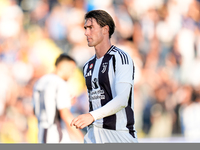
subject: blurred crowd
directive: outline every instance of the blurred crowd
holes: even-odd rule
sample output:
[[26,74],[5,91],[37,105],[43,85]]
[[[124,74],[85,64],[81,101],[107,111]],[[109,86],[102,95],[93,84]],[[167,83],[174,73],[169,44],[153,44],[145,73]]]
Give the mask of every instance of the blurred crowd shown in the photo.
[[0,143],[37,143],[37,121],[34,115],[32,100],[32,89],[34,82],[43,75],[52,71],[54,67],[55,60],[59,54],[64,52],[73,57],[76,61],[78,66],[75,75],[69,82],[71,86],[71,92],[74,96],[71,111],[75,116],[84,113],[88,111],[87,93],[84,79],[82,73],[82,68],[84,64],[94,53],[93,48],[89,48],[84,34],[84,16],[86,12],[95,9],[102,9],[110,13],[116,24],[116,30],[111,40],[113,44],[126,51],[131,55],[135,65],[134,97],[136,129],[139,138],[161,138],[166,137],[181,136],[188,139],[200,140],[200,117],[197,117],[200,113],[200,0],[94,0],[0,0]]

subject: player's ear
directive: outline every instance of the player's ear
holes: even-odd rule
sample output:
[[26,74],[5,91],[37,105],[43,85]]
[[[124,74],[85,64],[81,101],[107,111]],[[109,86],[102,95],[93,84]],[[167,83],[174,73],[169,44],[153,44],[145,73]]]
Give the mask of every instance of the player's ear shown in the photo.
[[103,27],[103,34],[109,34],[109,26],[107,25]]

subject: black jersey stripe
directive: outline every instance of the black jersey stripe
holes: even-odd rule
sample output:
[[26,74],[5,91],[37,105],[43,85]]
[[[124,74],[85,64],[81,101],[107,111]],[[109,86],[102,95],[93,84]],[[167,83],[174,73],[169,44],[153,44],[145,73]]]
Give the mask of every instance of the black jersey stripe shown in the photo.
[[128,57],[126,53],[122,51],[121,51],[124,55],[126,59],[126,61],[127,63],[125,64],[129,64]]
[[123,51],[119,49],[119,50],[122,54],[123,55],[125,60],[125,64],[129,64],[128,58],[127,54]]
[[88,62],[86,73],[85,78],[85,80],[88,91],[92,90],[92,85],[91,81],[92,75],[94,68],[96,60],[96,57],[93,58],[93,59]]
[[83,74],[85,69],[85,68],[88,64],[90,62],[87,62],[83,67]]
[[89,101],[89,112],[93,111],[92,103],[93,102]]
[[122,64],[126,63],[123,61],[125,60],[124,57],[120,52],[118,48],[114,46],[113,50],[111,51],[118,52],[121,58]]
[[127,123],[126,127],[129,129],[129,133],[135,138],[135,132],[134,128],[133,128],[135,123],[134,120],[135,120],[134,117],[134,113],[131,107],[132,103],[132,97],[133,99],[132,95],[133,97],[132,90],[133,90],[131,87],[130,91],[129,100],[128,101],[128,105],[125,109],[127,119]]
[[133,64],[133,69],[132,80],[134,80],[135,72],[135,66]]
[[[112,60],[113,55],[106,54],[103,59],[100,67],[99,73],[98,77],[99,75],[99,84],[101,88],[105,93],[104,92],[105,98],[106,99],[102,99],[101,102],[101,106],[103,106],[109,102],[109,101],[113,99],[112,90],[111,92],[110,78],[108,73],[109,69],[109,64],[113,62],[112,61],[111,58]],[[106,117],[103,118],[103,128],[114,130],[116,130],[116,114]],[[106,64],[107,66],[107,70],[106,68],[105,72],[102,72],[103,68],[103,64]]]
[[47,143],[47,129],[42,129],[42,131],[40,131],[44,133],[43,134],[42,143]]
[[127,64],[127,60],[125,54],[122,52],[124,51],[120,51],[123,56],[125,63],[126,64]]
[[94,54],[84,65],[83,68],[83,72],[85,68],[90,62],[91,61],[96,58]]
[[126,64],[126,60],[125,57],[121,51],[118,51],[121,55],[123,57],[124,63],[122,64]]
[[124,64],[124,62],[123,55],[118,51],[119,54],[121,58],[122,64]]
[[[130,133],[134,132],[134,128],[133,127],[135,122],[134,121],[134,113],[130,106],[127,106],[125,109],[126,114],[127,118],[127,123],[126,127],[129,129],[129,133]],[[134,137],[134,134],[133,135]]]
[[63,136],[62,131],[61,122],[57,120],[55,123],[56,125],[59,137],[59,142],[61,142]]
[[132,103],[132,87],[131,87],[129,96],[128,105],[129,106],[131,107]]
[[129,62],[128,57],[126,53],[120,49],[116,47],[115,47],[111,50],[114,52],[118,52],[121,58],[122,62],[122,64],[129,64]]
[[114,54],[112,58],[113,62],[112,61],[113,65],[113,69],[115,73],[116,70],[116,61],[115,56]]

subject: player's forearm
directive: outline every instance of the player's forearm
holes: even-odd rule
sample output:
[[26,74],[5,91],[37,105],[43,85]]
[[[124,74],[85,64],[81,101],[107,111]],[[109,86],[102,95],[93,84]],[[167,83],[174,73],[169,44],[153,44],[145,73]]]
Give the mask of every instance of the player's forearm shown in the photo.
[[116,87],[117,95],[116,97],[112,99],[112,100],[102,107],[93,111],[90,112],[90,113],[94,118],[95,120],[103,118],[114,114],[126,107],[128,103],[129,94],[130,94],[131,85],[126,83],[119,83],[118,87]]
[[83,140],[84,136],[80,130],[75,128],[74,126],[70,126],[70,123],[66,123],[67,128],[69,135],[72,140],[76,140],[82,142],[83,142]]
[[73,138],[75,140],[79,140],[77,141],[83,142],[83,138],[84,136],[80,130],[75,128],[76,127],[71,127],[70,124],[71,120],[74,118],[69,109],[62,109],[61,111],[60,109],[60,114],[62,119],[65,123],[66,126],[69,133],[69,136]]
[[125,98],[121,96],[118,96],[116,97],[109,102],[107,104],[100,108],[89,113],[94,117],[95,121],[96,120],[112,115],[116,113],[122,109],[126,107],[127,106],[121,103],[120,102],[120,101],[124,101]]

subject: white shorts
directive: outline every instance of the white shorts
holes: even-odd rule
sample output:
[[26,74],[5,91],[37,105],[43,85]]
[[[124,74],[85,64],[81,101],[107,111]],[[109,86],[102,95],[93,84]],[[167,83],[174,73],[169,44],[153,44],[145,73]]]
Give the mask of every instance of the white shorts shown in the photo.
[[38,139],[39,143],[59,143],[61,139],[61,134],[59,134],[58,130],[56,125],[53,125],[47,129],[46,128],[42,128],[40,125],[39,128]]
[[90,128],[89,126],[88,131],[84,137],[84,143],[138,143],[138,142],[137,138],[135,138],[127,131],[123,131],[111,130],[97,127],[94,125],[90,125]]
[[69,136],[68,132],[66,128],[60,128],[62,127],[58,124],[54,124],[52,125],[48,128],[47,129],[42,127],[42,126],[39,125],[39,129],[38,138],[39,143],[71,143],[71,140]]

